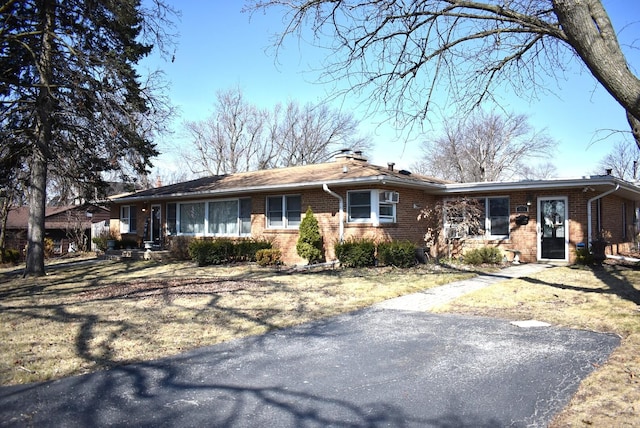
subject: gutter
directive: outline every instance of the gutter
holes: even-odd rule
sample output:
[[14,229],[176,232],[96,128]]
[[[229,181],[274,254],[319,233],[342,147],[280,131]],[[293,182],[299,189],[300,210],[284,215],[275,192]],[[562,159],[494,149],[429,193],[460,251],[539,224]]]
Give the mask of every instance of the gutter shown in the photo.
[[587,215],[588,219],[587,223],[588,227],[588,244],[591,245],[592,239],[592,211],[591,204],[595,201],[615,192],[620,188],[620,184],[616,184],[614,188],[592,198],[587,201]]
[[339,203],[339,242],[342,243],[344,242],[344,201],[342,197],[329,189],[328,185],[325,183],[321,186],[325,192],[338,199]]

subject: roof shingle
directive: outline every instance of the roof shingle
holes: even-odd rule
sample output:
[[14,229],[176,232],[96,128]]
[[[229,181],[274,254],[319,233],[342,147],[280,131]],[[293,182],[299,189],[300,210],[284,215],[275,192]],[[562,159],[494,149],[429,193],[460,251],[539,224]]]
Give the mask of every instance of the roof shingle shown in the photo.
[[368,179],[387,180],[398,184],[411,185],[439,185],[449,182],[442,180],[410,173],[402,170],[398,171],[385,167],[370,164],[364,160],[349,158],[344,160],[333,162],[292,167],[246,172],[226,175],[205,177],[193,180],[141,191],[119,198],[118,200],[155,198],[162,197],[192,195],[207,193],[219,193],[246,192],[286,187],[305,187],[320,186],[324,183],[336,185],[357,183]]

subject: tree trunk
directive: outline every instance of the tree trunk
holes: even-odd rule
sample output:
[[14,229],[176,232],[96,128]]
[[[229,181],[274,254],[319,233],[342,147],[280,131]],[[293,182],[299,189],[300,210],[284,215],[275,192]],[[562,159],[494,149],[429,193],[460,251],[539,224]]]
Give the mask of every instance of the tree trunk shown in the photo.
[[11,202],[10,195],[6,195],[2,198],[2,202],[0,204],[0,263],[4,263],[5,246],[6,238],[6,228],[8,217],[9,209]]
[[52,56],[53,52],[53,33],[55,22],[56,0],[43,0],[41,4],[42,8],[40,18],[42,25],[42,39],[38,61],[38,68],[40,80],[39,92],[37,98],[36,121],[30,170],[29,217],[28,224],[26,265],[24,275],[45,276],[44,260],[45,214],[47,175],[48,151],[52,137],[52,114],[54,107],[54,101],[51,84],[53,72]]
[[45,213],[47,169],[47,163],[45,155],[41,151],[36,149],[32,157],[31,168],[29,203],[28,238],[26,265],[24,275],[42,276],[45,275],[44,259],[45,257],[44,245],[45,225]]
[[[637,146],[639,150],[640,148],[640,120],[636,119],[631,113],[627,112],[627,120],[631,128],[631,131]],[[635,175],[634,178],[635,180]]]
[[[640,80],[631,72],[617,39],[615,32],[601,0],[553,0],[554,9],[569,43],[591,72],[610,94],[622,105],[624,109],[636,119],[636,125],[640,119]],[[640,141],[634,133],[639,148]],[[630,124],[634,129],[634,123],[630,120]]]

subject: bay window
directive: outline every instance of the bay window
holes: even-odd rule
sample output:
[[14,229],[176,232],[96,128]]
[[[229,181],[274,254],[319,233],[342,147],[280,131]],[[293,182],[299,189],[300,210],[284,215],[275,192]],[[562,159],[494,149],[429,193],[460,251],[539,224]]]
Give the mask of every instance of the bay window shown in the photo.
[[382,223],[394,223],[396,220],[396,201],[390,201],[385,199],[383,195],[390,193],[376,190],[364,190],[362,191],[349,191],[347,194],[347,204],[348,222],[355,223],[372,223],[375,225]]

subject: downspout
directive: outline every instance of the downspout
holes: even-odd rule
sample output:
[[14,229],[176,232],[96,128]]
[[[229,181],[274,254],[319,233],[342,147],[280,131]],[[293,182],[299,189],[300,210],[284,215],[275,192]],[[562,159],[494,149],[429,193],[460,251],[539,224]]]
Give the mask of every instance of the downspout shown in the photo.
[[587,244],[591,246],[592,238],[592,210],[591,206],[593,202],[615,192],[619,189],[620,185],[616,184],[614,188],[588,200],[587,204],[588,230],[588,240]]
[[339,200],[339,242],[342,243],[344,242],[344,202],[342,197],[328,188],[327,184],[323,184],[323,190],[327,193],[333,196]]

